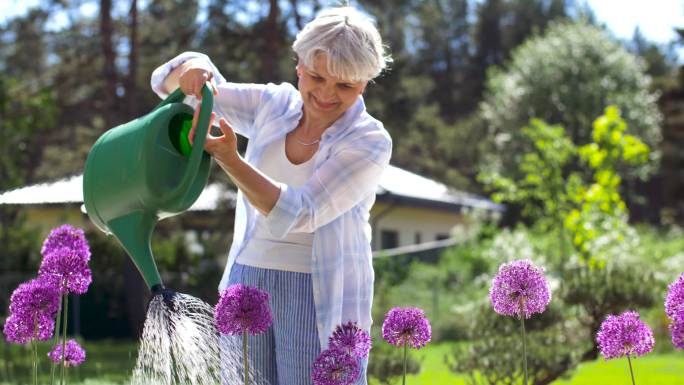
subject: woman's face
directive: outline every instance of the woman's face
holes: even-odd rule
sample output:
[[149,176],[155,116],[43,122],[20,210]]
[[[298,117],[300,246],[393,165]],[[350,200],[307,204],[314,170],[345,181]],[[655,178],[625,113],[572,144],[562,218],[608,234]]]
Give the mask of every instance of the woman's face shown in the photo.
[[347,80],[334,77],[328,73],[326,66],[327,60],[327,55],[323,54],[318,54],[314,62],[314,68],[309,68],[302,64],[297,65],[296,69],[299,78],[298,87],[303,100],[305,112],[311,117],[315,119],[320,119],[332,122],[341,116],[349,107],[353,105],[359,95],[362,94],[367,84],[367,81],[354,82]]

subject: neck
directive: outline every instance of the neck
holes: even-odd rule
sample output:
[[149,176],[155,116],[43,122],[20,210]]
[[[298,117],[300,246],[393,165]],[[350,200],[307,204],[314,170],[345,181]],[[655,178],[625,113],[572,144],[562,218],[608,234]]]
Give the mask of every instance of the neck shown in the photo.
[[339,117],[338,116],[331,120],[327,119],[315,118],[310,115],[305,109],[303,112],[303,116],[300,123],[300,131],[303,136],[311,138],[320,137],[326,129],[330,127]]

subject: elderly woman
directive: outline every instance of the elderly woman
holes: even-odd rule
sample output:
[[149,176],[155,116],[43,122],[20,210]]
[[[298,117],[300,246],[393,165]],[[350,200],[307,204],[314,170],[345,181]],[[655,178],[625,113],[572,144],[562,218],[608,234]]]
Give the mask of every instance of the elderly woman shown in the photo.
[[[364,330],[370,330],[374,274],[371,260],[369,212],[374,202],[377,183],[390,158],[392,142],[383,125],[366,111],[362,95],[368,83],[384,69],[388,60],[378,31],[367,17],[349,6],[323,11],[297,35],[293,48],[297,56],[298,89],[285,82],[279,85],[239,84],[226,81],[206,55],[190,52],[183,53],[155,70],[151,82],[153,90],[162,98],[178,86],[197,103],[202,87],[208,80],[215,94],[214,112],[223,135],[208,137],[204,148],[228,175],[238,188],[234,235],[220,289],[236,283],[256,286],[270,293],[273,324],[267,333],[249,337],[251,364],[273,385],[309,384],[311,364],[328,343],[328,338],[337,325],[353,320]],[[235,131],[249,139],[244,159],[237,151]],[[366,384],[365,368],[368,362],[362,362],[364,370],[358,384]]]

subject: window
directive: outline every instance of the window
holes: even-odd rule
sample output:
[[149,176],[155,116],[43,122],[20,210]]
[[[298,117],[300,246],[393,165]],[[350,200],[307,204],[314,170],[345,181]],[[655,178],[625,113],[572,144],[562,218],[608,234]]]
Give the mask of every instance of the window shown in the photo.
[[380,238],[381,242],[381,249],[386,249],[395,248],[399,246],[398,239],[398,232],[395,230],[381,230]]
[[419,232],[415,232],[414,239],[414,244],[418,244],[422,243],[422,234]]
[[449,235],[447,234],[437,234],[435,238],[435,240],[439,241],[440,240],[448,239],[449,237]]

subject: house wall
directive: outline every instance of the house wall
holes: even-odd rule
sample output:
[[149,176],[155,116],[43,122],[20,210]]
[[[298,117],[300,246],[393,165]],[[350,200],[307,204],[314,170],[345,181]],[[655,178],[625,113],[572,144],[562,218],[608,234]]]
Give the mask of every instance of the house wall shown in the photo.
[[35,205],[27,205],[23,206],[27,224],[33,227],[39,227],[46,237],[52,228],[68,223],[73,226],[84,228],[94,227],[86,215],[80,211],[81,204],[75,204]]
[[[372,243],[374,251],[381,248],[381,235],[383,230],[396,231],[398,236],[398,246],[403,246],[432,241],[436,240],[440,237],[450,237],[452,228],[457,225],[463,224],[463,215],[460,213],[422,207],[396,206],[388,209],[389,205],[382,202],[376,202],[371,211],[370,222],[373,227],[373,238]],[[416,234],[420,234],[420,240],[416,239]]]
[[[381,245],[381,235],[384,230],[397,232],[397,246],[403,246],[436,240],[440,237],[449,237],[454,226],[463,225],[463,215],[459,213],[422,207],[398,206],[393,207],[388,210],[388,204],[381,202],[376,202],[371,211],[370,222],[373,227],[373,249],[378,250]],[[67,205],[39,205],[25,206],[28,224],[39,227],[46,237],[50,229],[65,223],[84,228],[95,228],[87,216],[80,211],[80,204],[71,204]],[[184,215],[174,218],[173,221],[181,219],[183,224],[176,224],[187,228],[190,232],[219,231],[224,233],[223,242],[229,245],[232,238],[232,217],[234,213],[231,209],[227,218],[222,215],[222,220],[217,220],[216,216],[199,214],[191,215]],[[415,238],[417,233],[421,239]],[[164,231],[161,227],[157,231]],[[163,222],[170,223],[169,219]]]

